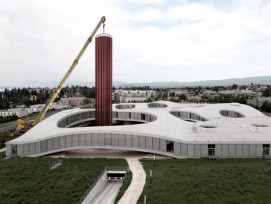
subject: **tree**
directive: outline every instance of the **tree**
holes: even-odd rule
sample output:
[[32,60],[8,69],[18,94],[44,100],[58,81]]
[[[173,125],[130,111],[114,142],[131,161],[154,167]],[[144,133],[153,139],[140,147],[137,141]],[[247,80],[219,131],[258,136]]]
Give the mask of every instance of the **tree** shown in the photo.
[[262,93],[262,96],[266,97],[270,97],[271,95],[271,91],[270,86],[267,86],[267,90],[266,88]]
[[230,87],[235,90],[236,89],[238,88],[238,85],[234,83],[234,84]]
[[185,101],[187,98],[185,94],[180,94],[179,97],[180,102],[181,101]]
[[265,112],[271,112],[271,103],[267,102],[269,101],[264,101],[261,107],[261,110]]

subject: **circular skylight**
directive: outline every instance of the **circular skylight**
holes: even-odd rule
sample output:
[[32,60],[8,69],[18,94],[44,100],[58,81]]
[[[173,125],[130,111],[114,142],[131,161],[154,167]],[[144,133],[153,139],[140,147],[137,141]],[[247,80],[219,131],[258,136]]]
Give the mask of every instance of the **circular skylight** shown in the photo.
[[204,107],[206,105],[203,104],[198,105],[194,106],[195,108]]
[[183,120],[189,122],[205,121],[207,121],[207,119],[195,113],[190,112],[186,111],[170,111],[170,114]]
[[151,108],[166,108],[167,106],[168,105],[161,103],[156,103],[158,102],[154,103],[148,103],[148,107]]
[[252,126],[259,127],[269,127],[269,125],[265,124],[252,124]]
[[120,105],[116,105],[116,109],[132,109],[136,106],[133,104],[118,104]]
[[200,127],[205,128],[216,128],[218,126],[214,125],[200,125]]
[[238,118],[244,118],[245,116],[243,114],[236,111],[230,110],[222,110],[221,109],[220,114],[225,117]]
[[240,106],[240,104],[238,103],[230,103],[230,105],[235,106]]

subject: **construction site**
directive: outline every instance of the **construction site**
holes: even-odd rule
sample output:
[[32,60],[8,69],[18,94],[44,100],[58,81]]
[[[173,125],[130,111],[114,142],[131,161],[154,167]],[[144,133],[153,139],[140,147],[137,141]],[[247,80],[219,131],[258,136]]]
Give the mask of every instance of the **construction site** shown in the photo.
[[[79,203],[113,203],[121,186],[126,174],[131,171],[133,176],[131,183],[118,204],[137,203],[146,182],[146,174],[138,158],[145,158],[153,160],[160,158],[207,158],[211,159],[228,158],[270,158],[271,132],[271,119],[252,107],[237,103],[205,104],[190,104],[165,101],[138,103],[126,103],[112,104],[113,38],[110,34],[105,33],[105,24],[106,18],[103,16],[98,23],[61,81],[49,99],[47,103],[33,121],[22,119],[17,119],[17,131],[23,133],[19,138],[6,142],[6,156],[10,158],[17,157],[39,157],[43,156],[62,157],[87,157],[125,158],[129,164],[129,169],[107,169],[99,176],[99,180]],[[95,108],[87,109],[76,108],[62,111],[44,119],[46,113],[59,94],[65,82],[77,65],[88,46],[95,39],[95,85],[96,91]],[[96,35],[101,26],[103,26],[103,32]]]

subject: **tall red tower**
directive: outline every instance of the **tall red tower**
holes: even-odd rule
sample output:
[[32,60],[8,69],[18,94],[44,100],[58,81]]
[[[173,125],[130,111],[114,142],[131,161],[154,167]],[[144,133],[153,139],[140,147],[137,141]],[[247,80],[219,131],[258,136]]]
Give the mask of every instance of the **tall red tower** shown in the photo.
[[96,36],[95,41],[95,70],[96,72],[95,77],[96,93],[96,97],[95,101],[96,105],[96,109],[95,113],[96,123],[97,126],[107,126],[112,125],[112,37],[108,34],[103,33]]

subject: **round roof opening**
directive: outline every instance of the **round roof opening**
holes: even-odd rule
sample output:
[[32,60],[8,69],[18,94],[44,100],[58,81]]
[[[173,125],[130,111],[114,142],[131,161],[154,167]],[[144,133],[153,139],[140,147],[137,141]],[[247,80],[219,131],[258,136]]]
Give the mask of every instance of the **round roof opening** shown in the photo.
[[269,125],[265,124],[252,124],[252,126],[259,127],[269,127]]
[[151,108],[164,108],[169,107],[165,104],[156,102],[154,103],[148,103],[148,107]]
[[205,128],[216,128],[218,126],[214,125],[200,125],[200,127]]
[[230,105],[235,106],[240,106],[240,104],[238,103],[230,103]]
[[245,116],[243,114],[236,111],[230,110],[222,110],[221,109],[220,114],[225,117],[238,118],[244,118]]
[[136,106],[133,104],[119,104],[115,106],[117,110],[118,109],[132,109]]
[[207,121],[207,119],[195,113],[190,112],[186,111],[170,111],[170,114],[185,121],[190,122],[205,121]]
[[198,104],[200,105],[196,105],[193,107],[198,108],[206,106],[203,104]]

